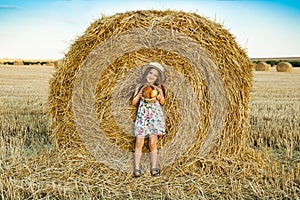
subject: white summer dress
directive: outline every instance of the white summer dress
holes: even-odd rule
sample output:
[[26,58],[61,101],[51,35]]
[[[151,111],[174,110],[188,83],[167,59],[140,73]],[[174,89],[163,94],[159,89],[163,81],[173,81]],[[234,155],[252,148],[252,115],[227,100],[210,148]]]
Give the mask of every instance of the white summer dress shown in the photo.
[[165,127],[165,121],[163,111],[161,106],[158,100],[152,103],[145,102],[145,101],[141,99],[139,103],[139,105],[136,119],[134,127],[134,136],[137,137],[137,136],[148,137],[151,135],[162,135],[166,134]]

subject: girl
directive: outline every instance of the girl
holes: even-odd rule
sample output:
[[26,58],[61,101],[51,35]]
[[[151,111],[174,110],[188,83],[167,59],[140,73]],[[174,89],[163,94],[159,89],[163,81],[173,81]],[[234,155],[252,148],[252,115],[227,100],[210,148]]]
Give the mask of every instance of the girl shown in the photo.
[[[139,166],[142,154],[142,150],[144,143],[145,138],[149,138],[149,144],[151,163],[151,168],[150,172],[152,176],[160,176],[160,170],[157,166],[157,145],[158,135],[165,135],[165,121],[163,112],[161,106],[165,104],[165,99],[164,90],[162,84],[165,80],[164,69],[160,64],[155,62],[148,63],[150,64],[142,66],[143,75],[140,81],[136,86],[132,101],[132,105],[138,105],[138,109],[137,116],[135,121],[134,130],[134,135],[136,138],[135,142],[134,165],[134,176],[137,177],[141,176],[141,171]],[[143,91],[146,86],[151,86],[158,91],[158,95],[154,101],[148,102],[146,100],[143,96]]]

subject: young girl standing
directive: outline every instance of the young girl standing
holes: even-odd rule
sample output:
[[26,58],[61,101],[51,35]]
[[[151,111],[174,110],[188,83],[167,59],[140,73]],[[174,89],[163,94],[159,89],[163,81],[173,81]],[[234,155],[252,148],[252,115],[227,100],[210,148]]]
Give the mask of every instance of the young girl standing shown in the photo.
[[[158,135],[162,135],[166,134],[165,129],[165,121],[162,106],[165,102],[165,97],[164,90],[162,84],[165,80],[164,70],[163,66],[155,62],[150,63],[142,66],[142,72],[143,74],[139,84],[137,84],[135,90],[132,101],[132,105],[138,105],[138,110],[135,122],[134,129],[135,142],[134,165],[134,176],[137,177],[141,176],[140,163],[145,138],[149,138],[149,144],[151,163],[151,169],[150,171],[152,176],[160,176],[160,170],[157,166],[157,145]],[[144,97],[144,89],[149,86],[153,89],[157,91],[158,95],[154,98],[149,101]]]

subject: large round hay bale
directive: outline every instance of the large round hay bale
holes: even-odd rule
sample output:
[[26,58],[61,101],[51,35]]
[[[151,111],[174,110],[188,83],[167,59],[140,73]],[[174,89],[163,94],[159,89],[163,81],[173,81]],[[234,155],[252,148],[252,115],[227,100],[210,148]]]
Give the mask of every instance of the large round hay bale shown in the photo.
[[276,69],[277,72],[291,72],[293,69],[293,67],[291,63],[287,62],[281,62],[277,64]]
[[[166,127],[168,135],[159,139],[159,160],[162,167],[166,167],[170,165],[178,166],[184,162],[191,162],[192,157],[198,157],[231,155],[238,155],[245,147],[244,135],[248,127],[248,114],[249,96],[252,78],[252,65],[244,50],[240,48],[232,35],[220,25],[194,13],[189,13],[173,11],[149,11],[137,11],[117,14],[97,20],[90,25],[82,36],[76,39],[57,70],[51,82],[51,88],[49,98],[50,109],[54,129],[53,136],[57,148],[68,149],[95,158],[100,162],[111,169],[121,169],[128,172],[132,164],[132,154],[134,150],[133,125],[136,107],[130,105],[130,99],[140,73],[140,66],[153,61],[161,63],[166,69],[166,103],[164,107],[166,118]],[[143,152],[147,152],[147,144]]]
[[260,62],[255,66],[255,70],[258,71],[269,71],[270,65],[265,62]]

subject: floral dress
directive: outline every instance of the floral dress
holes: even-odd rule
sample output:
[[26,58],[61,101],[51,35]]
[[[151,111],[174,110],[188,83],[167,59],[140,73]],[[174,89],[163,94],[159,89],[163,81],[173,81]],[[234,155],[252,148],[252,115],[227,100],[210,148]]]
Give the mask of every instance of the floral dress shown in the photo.
[[158,100],[157,100],[153,103],[148,103],[143,100],[140,100],[136,119],[134,129],[134,136],[141,136],[148,137],[151,135],[162,135],[166,134],[165,129],[165,121],[163,111],[161,106]]

